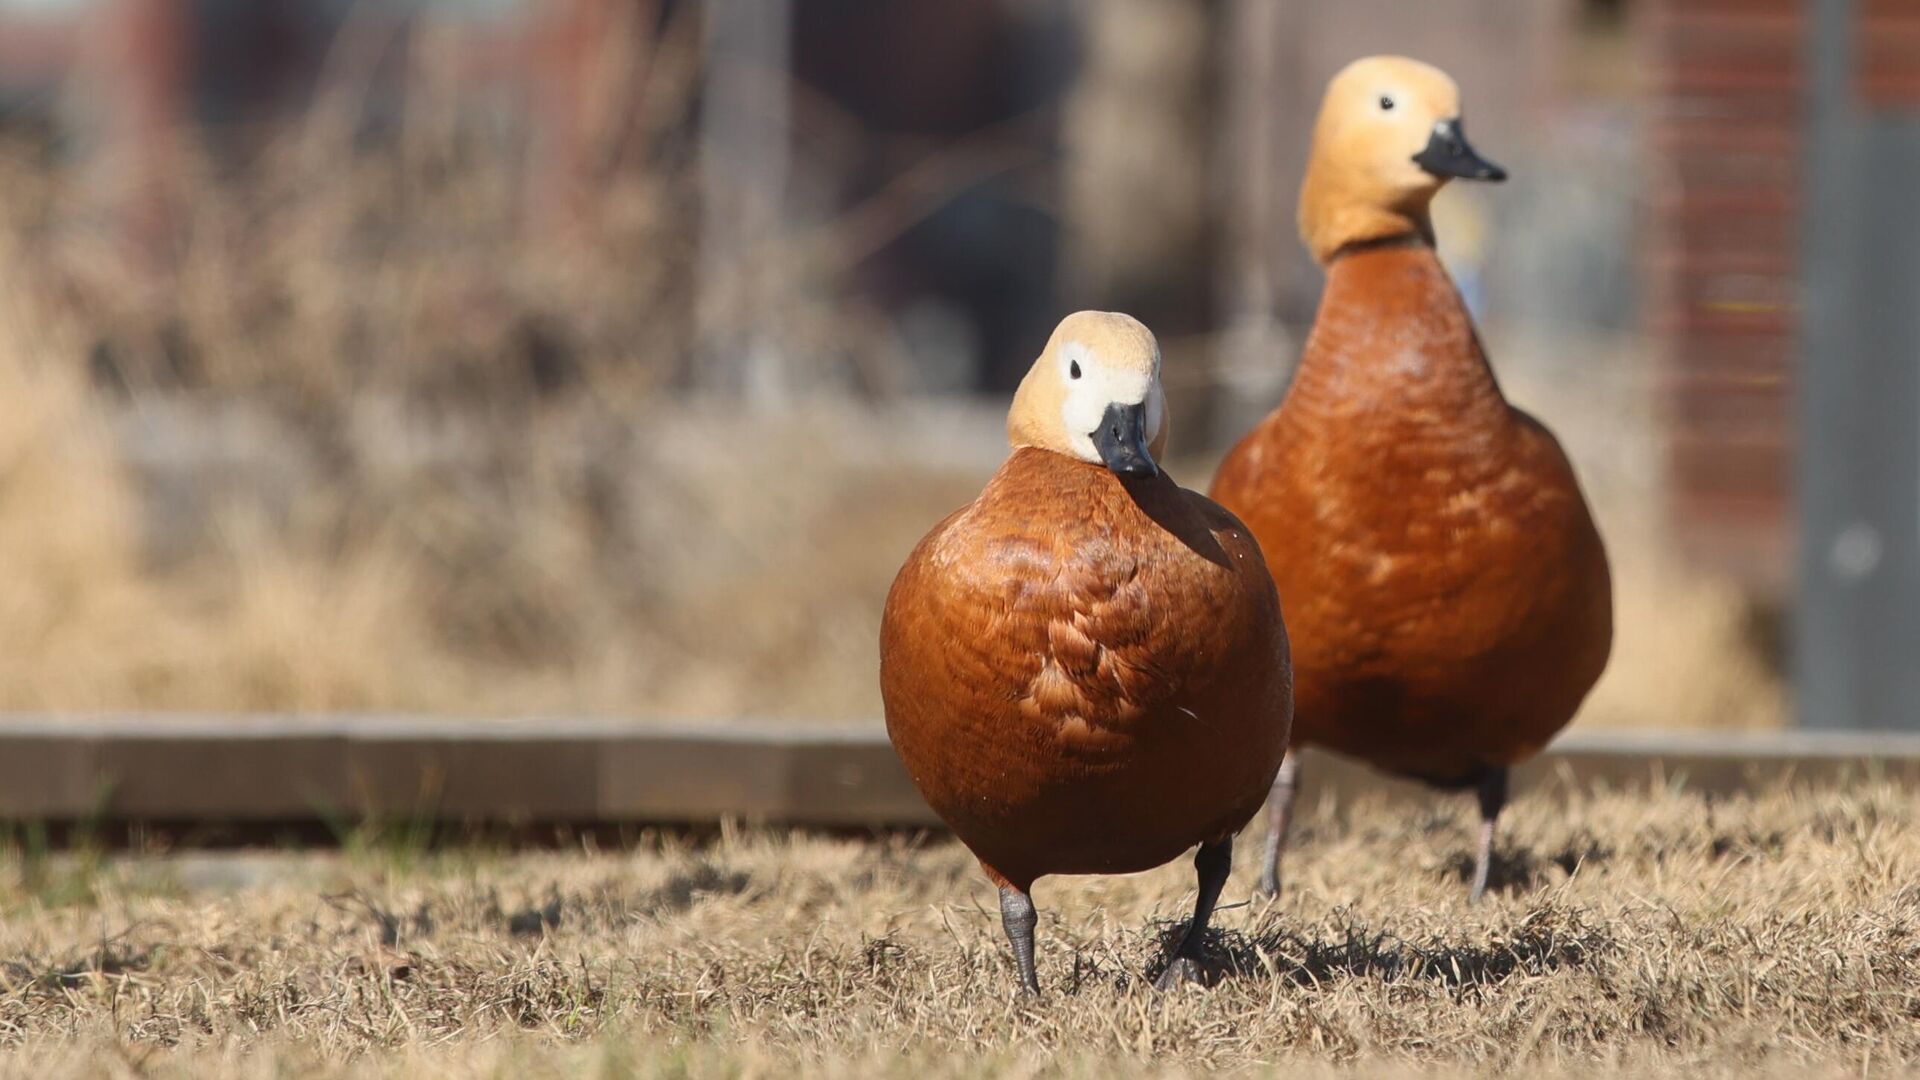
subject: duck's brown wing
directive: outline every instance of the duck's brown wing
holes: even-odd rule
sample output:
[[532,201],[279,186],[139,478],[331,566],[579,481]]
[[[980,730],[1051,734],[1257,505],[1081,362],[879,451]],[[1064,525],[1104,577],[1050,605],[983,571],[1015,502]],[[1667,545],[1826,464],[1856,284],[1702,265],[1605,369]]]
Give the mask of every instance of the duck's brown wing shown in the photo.
[[891,592],[883,625],[883,693],[887,693],[891,724],[896,697],[906,713],[919,714],[923,707],[910,703],[915,687],[940,687],[940,715],[923,721],[954,729],[994,723],[1003,737],[1022,739],[1020,732],[1096,753],[1153,701],[1156,684],[1150,653],[1156,616],[1137,558],[1109,544],[1060,533],[1033,536],[1023,522],[997,519],[990,508],[978,508],[961,524],[950,518],[908,561]]

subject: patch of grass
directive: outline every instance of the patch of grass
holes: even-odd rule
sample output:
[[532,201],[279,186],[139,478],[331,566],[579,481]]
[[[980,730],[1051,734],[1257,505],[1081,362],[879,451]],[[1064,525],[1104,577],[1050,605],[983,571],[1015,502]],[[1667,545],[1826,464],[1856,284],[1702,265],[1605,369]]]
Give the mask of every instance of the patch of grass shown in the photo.
[[391,819],[367,819],[349,823],[342,820],[329,821],[329,827],[345,854],[359,866],[403,874],[412,870],[430,855],[439,827],[430,810],[423,808],[403,818]]
[[[97,904],[106,878],[122,869],[109,864],[97,828],[108,792],[102,791],[93,812],[76,822],[56,846],[47,824],[38,821],[0,822],[0,913],[20,908],[56,908]],[[122,874],[117,887],[157,892],[165,888],[161,883]]]
[[55,852],[44,823],[31,822],[7,826],[0,834],[0,865],[12,870],[10,887],[5,890],[9,911],[25,906],[60,907],[93,902],[96,895],[96,885],[101,869],[101,857],[98,847],[84,835],[64,851]]
[[331,860],[316,882],[312,856],[284,855],[284,872],[236,893],[151,896],[106,886],[92,908],[27,906],[0,924],[0,1042],[17,1068],[80,1076],[79,1053],[137,1061],[147,1075],[588,1076],[1170,1076],[1305,1068],[1307,1075],[1849,1075],[1920,1064],[1920,827],[1909,791],[1867,786],[1707,801],[1679,793],[1523,797],[1505,819],[1501,851],[1512,867],[1482,906],[1467,906],[1456,863],[1473,838],[1469,801],[1438,799],[1428,812],[1371,801],[1304,808],[1282,900],[1249,902],[1250,843],[1211,938],[1210,988],[1159,995],[1148,986],[1192,900],[1185,861],[1142,876],[1044,879],[1039,886],[1041,1000],[1016,999],[992,890],[960,846],[744,831],[699,844],[654,839],[623,853],[490,853],[483,859]]

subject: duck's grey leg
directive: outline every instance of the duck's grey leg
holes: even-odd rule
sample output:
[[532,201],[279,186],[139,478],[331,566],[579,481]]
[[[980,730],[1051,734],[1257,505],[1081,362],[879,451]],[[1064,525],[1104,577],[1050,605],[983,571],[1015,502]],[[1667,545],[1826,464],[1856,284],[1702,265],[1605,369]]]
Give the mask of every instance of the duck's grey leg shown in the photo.
[[1258,891],[1265,896],[1277,896],[1280,888],[1280,865],[1282,852],[1287,839],[1298,782],[1299,760],[1297,752],[1288,751],[1275,777],[1268,800],[1268,829],[1265,839],[1263,869],[1258,884]]
[[1155,983],[1156,989],[1166,990],[1186,982],[1198,982],[1200,975],[1200,962],[1204,957],[1204,942],[1211,916],[1230,874],[1232,861],[1232,841],[1231,837],[1224,840],[1201,845],[1194,859],[1198,880],[1198,893],[1193,917],[1166,969]]
[[1495,821],[1508,799],[1509,771],[1505,766],[1491,767],[1482,775],[1477,792],[1481,818],[1475,869],[1469,899],[1471,903],[1478,903],[1484,895],[1489,879]]
[[1037,921],[1037,914],[1029,894],[1009,885],[1000,887],[1000,904],[1004,928],[1015,956],[1021,992],[1028,995],[1037,995],[1039,991],[1034,956],[1034,938]]

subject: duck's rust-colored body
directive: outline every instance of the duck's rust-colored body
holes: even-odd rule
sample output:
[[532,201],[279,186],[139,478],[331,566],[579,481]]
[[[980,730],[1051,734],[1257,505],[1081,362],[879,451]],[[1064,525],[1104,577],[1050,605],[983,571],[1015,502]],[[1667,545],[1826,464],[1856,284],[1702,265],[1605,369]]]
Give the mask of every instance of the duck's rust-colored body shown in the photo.
[[1026,892],[1040,875],[1136,872],[1163,864],[1195,845],[1226,840],[1257,812],[1286,750],[1290,695],[1286,632],[1259,547],[1233,516],[1161,475],[1128,478],[1050,450],[1017,448],[977,501],[937,525],[907,560],[889,595],[883,623],[881,682],[890,736],[924,796],[999,883]]
[[[1477,788],[1482,819],[1470,897],[1478,901],[1488,883],[1495,820],[1506,800],[1509,766],[1537,752],[1569,720],[1604,668],[1611,642],[1611,589],[1606,556],[1569,462],[1549,431],[1503,398],[1463,302],[1435,253],[1430,202],[1451,179],[1500,182],[1506,170],[1480,156],[1464,137],[1458,86],[1443,71],[1407,57],[1373,56],[1351,62],[1328,82],[1298,203],[1301,238],[1329,275],[1319,312],[1285,401],[1228,455],[1215,479],[1212,495],[1249,522],[1269,560],[1298,649],[1296,746],[1318,744],[1438,786]],[[1299,764],[1290,754],[1274,785],[1261,889],[1275,892]]]
[[1011,455],[976,501],[937,524],[908,557],[888,597],[881,630],[881,684],[889,734],[918,788],[995,880],[1022,991],[1038,993],[1031,886],[1043,874],[1136,872],[1160,865],[1197,843],[1195,912],[1155,985],[1166,988],[1198,979],[1208,923],[1231,871],[1233,834],[1255,814],[1285,755],[1292,703],[1287,638],[1271,577],[1248,530],[1221,507],[1174,484],[1158,467],[1168,430],[1159,346],[1148,328],[1125,314],[1086,311],[1064,318],[1016,391],[1007,419]]
[[1325,746],[1394,773],[1447,786],[1468,786],[1539,751],[1570,719],[1605,667],[1611,641],[1611,586],[1605,552],[1569,462],[1550,432],[1502,397],[1462,301],[1430,245],[1416,238],[1355,247],[1334,258],[1318,316],[1286,401],[1228,454],[1211,494],[1249,523],[1267,556],[1293,637],[1297,689],[1294,744]]

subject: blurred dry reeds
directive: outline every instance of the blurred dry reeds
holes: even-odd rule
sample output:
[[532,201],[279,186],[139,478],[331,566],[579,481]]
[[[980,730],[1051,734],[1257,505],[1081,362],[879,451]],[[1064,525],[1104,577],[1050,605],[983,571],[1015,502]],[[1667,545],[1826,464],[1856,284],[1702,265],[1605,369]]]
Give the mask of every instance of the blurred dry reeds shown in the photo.
[[848,574],[893,557],[889,539],[958,495],[934,477],[861,476],[880,468],[855,404],[877,354],[857,312],[831,303],[808,236],[779,237],[780,322],[799,393],[781,409],[750,408],[702,392],[692,290],[696,212],[683,39],[666,36],[645,99],[655,103],[591,177],[591,207],[542,202],[540,145],[477,131],[449,105],[413,109],[373,135],[323,104],[308,121],[219,160],[181,137],[178,186],[160,194],[176,222],[158,249],[130,259],[88,168],[22,147],[0,158],[0,382],[8,408],[0,428],[1,708],[417,709],[837,713],[867,696],[864,654],[879,600]]
[[[551,146],[458,108],[430,32],[410,60],[408,107],[370,126],[351,95],[327,94],[303,122],[232,137],[218,154],[182,133],[164,203],[173,226],[147,248],[130,254],[96,162],[23,146],[0,149],[0,709],[415,710],[874,718],[877,621],[894,568],[926,527],[974,493],[1000,454],[999,404],[917,398],[886,318],[842,287],[846,265],[937,200],[942,176],[1002,167],[978,146],[931,158],[868,204],[796,226],[757,251],[751,317],[779,328],[782,401],[747,401],[707,384],[697,311],[699,197],[689,33],[671,28],[629,63],[644,87],[639,115],[588,140],[578,181],[548,188]],[[1656,498],[1658,426],[1631,343],[1599,343],[1582,378],[1507,363],[1526,348],[1494,350],[1519,399],[1561,429],[1597,498],[1619,573],[1620,633],[1614,666],[1588,714],[1594,723],[1637,726],[1765,726],[1779,721],[1779,685],[1745,642],[1745,599],[1668,558]],[[1194,446],[1173,471],[1201,488],[1212,460]],[[1213,375],[1170,371],[1177,393]]]

